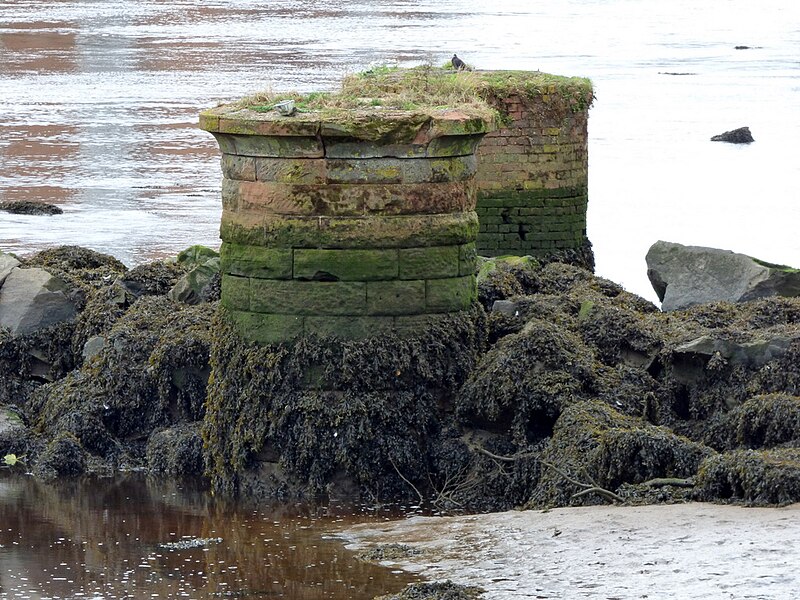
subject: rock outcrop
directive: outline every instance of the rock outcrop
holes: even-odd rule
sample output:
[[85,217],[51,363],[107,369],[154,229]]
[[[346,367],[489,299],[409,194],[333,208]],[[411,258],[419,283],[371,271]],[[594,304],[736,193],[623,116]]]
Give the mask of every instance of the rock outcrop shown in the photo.
[[69,291],[66,283],[43,269],[37,268],[23,269],[14,267],[5,279],[0,290],[0,327],[6,327],[13,335],[24,335],[60,322],[69,321],[75,317],[77,310],[74,302],[69,296]]
[[0,210],[14,214],[27,215],[53,215],[62,214],[63,210],[59,207],[55,205],[47,203],[28,201],[13,201],[9,202],[0,202]]
[[795,297],[800,295],[800,271],[787,267],[768,263],[731,251],[659,241],[649,248],[646,258],[648,276],[655,291],[662,303],[662,310],[669,311],[705,303],[718,301],[739,302],[774,296]]
[[743,127],[722,133],[711,137],[711,141],[718,141],[741,144],[742,143],[750,143],[754,141],[751,133],[748,127]]
[[20,265],[20,261],[15,258],[14,256],[0,252],[0,287],[2,286],[5,280],[14,268]]
[[[633,503],[699,500],[768,504],[800,501],[800,298],[769,297],[738,304],[717,301],[670,313],[585,270],[564,264],[498,260],[485,268],[471,315],[429,328],[424,339],[408,340],[380,334],[363,340],[309,339],[300,344],[246,344],[217,313],[218,303],[187,304],[169,299],[170,289],[191,266],[184,261],[143,265],[129,272],[89,252],[58,248],[21,261],[28,268],[42,265],[85,294],[74,320],[20,336],[0,327],[0,417],[0,452],[24,457],[25,468],[43,477],[70,476],[87,471],[142,467],[174,476],[208,474],[217,493],[252,494],[255,500],[317,494],[380,501],[424,502],[437,508],[479,511],[623,501]],[[399,357],[389,370],[377,357]]]

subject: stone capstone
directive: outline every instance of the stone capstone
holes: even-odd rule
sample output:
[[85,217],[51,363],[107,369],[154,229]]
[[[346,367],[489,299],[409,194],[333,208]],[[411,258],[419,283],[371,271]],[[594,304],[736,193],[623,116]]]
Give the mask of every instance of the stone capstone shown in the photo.
[[750,143],[754,141],[751,133],[748,127],[743,127],[722,133],[711,137],[711,141],[719,141],[731,143]]
[[731,251],[659,241],[650,248],[646,256],[648,278],[662,303],[662,310],[667,311],[685,308],[694,305],[718,301],[741,302],[774,296],[794,297],[800,295],[800,271],[787,267],[768,263]]
[[61,322],[72,320],[76,314],[76,306],[68,295],[68,290],[64,281],[39,268],[24,269],[15,267],[7,277],[0,291],[0,327],[6,327],[13,335],[24,335]]

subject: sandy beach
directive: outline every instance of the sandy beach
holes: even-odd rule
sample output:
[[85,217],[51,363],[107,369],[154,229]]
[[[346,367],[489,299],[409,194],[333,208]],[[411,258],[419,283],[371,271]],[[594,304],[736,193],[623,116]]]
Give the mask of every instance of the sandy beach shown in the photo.
[[669,599],[691,598],[789,600],[800,595],[800,504],[779,508],[755,508],[693,503],[676,505],[631,507],[606,506],[502,513],[456,517],[417,517],[378,526],[371,524],[356,526],[345,533],[354,550],[386,544],[405,544],[420,552],[400,561],[383,563],[416,572],[431,580],[446,580],[484,588],[486,600],[526,598]]

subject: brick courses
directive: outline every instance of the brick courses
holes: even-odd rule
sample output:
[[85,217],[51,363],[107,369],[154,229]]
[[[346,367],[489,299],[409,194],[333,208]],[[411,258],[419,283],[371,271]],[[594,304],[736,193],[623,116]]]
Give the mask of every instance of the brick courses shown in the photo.
[[477,243],[478,255],[489,256],[528,254],[546,259],[561,254],[566,250],[578,250],[587,247],[586,222],[588,179],[587,109],[575,111],[565,108],[556,89],[530,99],[514,95],[494,100],[496,107],[508,117],[508,124],[498,130],[487,134],[478,148],[478,166],[476,180],[478,190],[476,211],[480,225]]

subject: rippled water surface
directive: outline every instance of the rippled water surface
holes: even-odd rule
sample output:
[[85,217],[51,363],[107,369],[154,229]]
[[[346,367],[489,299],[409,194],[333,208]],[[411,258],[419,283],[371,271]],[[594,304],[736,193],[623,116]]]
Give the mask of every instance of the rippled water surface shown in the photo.
[[[0,215],[0,249],[24,253],[59,243],[81,244],[112,253],[130,265],[175,252],[194,242],[217,246],[220,173],[214,139],[194,126],[200,109],[266,88],[308,91],[334,88],[342,75],[376,64],[441,64],[455,51],[479,68],[535,69],[593,78],[598,99],[590,117],[590,190],[589,235],[596,249],[598,273],[620,282],[633,291],[653,297],[644,273],[644,253],[656,239],[735,249],[773,261],[800,266],[800,237],[795,233],[800,214],[800,160],[795,148],[800,131],[800,4],[793,0],[672,0],[555,0],[550,2],[453,0],[330,0],[314,1],[199,0],[37,1],[14,0],[0,4],[0,103],[4,127],[0,142],[0,200],[43,200],[61,205],[66,215],[50,218]],[[709,142],[710,135],[745,125],[750,127],[757,142],[746,147]]]
[[[345,508],[315,508],[297,505],[248,509],[216,503],[205,491],[134,475],[103,479],[90,478],[46,484],[25,476],[12,476],[0,470],[0,598],[60,599],[87,598],[285,598],[304,600],[339,599],[371,599],[377,595],[401,590],[413,577],[356,560],[333,535],[350,522],[384,519],[380,514],[354,514]],[[208,541],[205,545],[181,549],[177,542],[196,543],[198,538]]]

